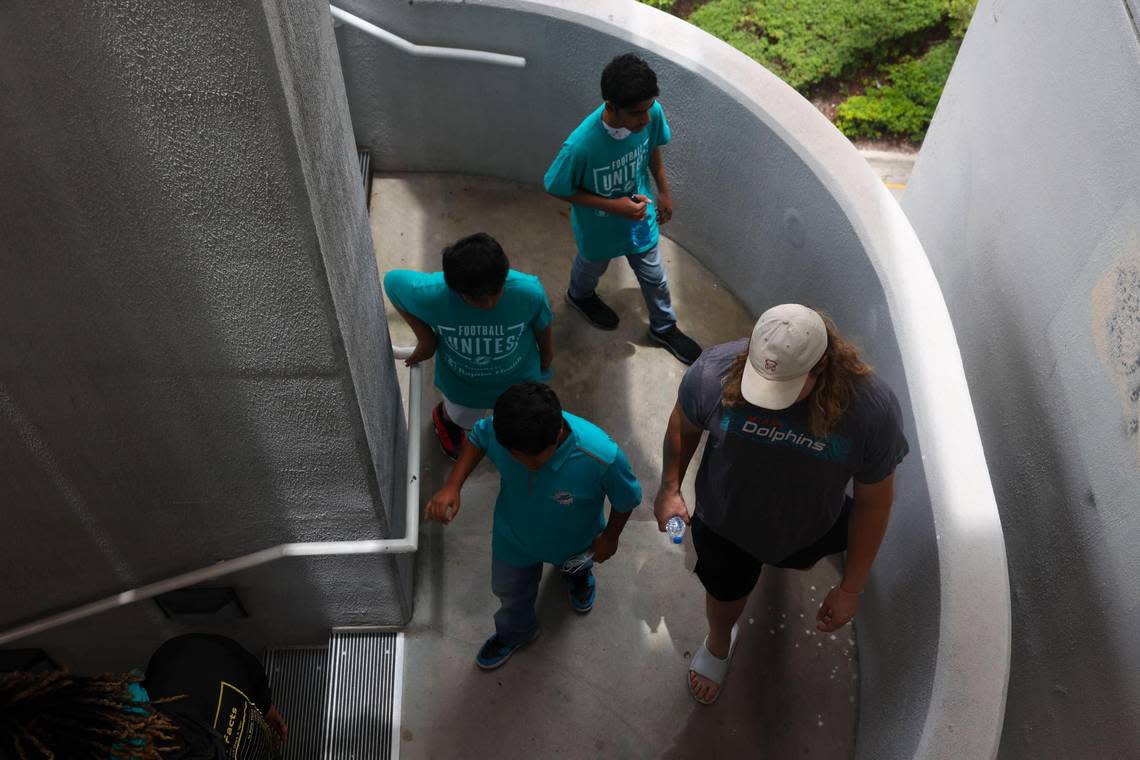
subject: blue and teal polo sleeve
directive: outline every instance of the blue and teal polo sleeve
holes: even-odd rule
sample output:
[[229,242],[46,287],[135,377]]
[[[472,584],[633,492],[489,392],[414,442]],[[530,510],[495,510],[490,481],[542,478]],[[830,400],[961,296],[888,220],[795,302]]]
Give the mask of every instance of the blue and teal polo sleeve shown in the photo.
[[619,512],[630,512],[640,504],[643,498],[641,486],[625,454],[618,446],[613,461],[604,473],[602,485],[613,509]]
[[495,438],[492,421],[493,417],[485,417],[476,423],[474,427],[468,432],[467,437],[470,442],[482,451],[486,452]]

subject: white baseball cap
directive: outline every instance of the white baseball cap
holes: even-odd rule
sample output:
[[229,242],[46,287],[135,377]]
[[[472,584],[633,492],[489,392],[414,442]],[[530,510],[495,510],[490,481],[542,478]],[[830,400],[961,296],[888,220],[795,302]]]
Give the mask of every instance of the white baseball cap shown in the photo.
[[744,368],[741,390],[743,396],[749,403],[766,409],[777,410],[785,409],[794,403],[802,390],[811,370],[825,353],[827,346],[827,331],[822,317],[812,309],[798,304],[783,304],[765,311],[755,324],[750,342],[748,360]]

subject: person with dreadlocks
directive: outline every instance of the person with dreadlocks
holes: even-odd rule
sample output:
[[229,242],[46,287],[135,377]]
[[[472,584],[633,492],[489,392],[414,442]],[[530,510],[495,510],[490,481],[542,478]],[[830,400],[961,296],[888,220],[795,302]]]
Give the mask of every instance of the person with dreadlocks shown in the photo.
[[148,702],[138,682],[139,676],[125,675],[77,676],[65,670],[47,672],[20,672],[0,674],[0,757],[4,760],[65,760],[93,758],[138,758],[142,760],[157,760],[171,757],[178,744],[176,727]]
[[[808,569],[824,556],[848,551],[841,581],[826,594],[816,618],[819,632],[834,631],[852,619],[886,528],[894,495],[894,470],[908,452],[898,401],[889,387],[874,375],[854,345],[843,339],[830,319],[806,306],[788,303],[763,312],[750,337],[706,349],[683,377],[664,440],[662,477],[654,511],[661,531],[674,515],[689,523],[697,560],[695,571],[706,591],[707,637],[691,660],[687,682],[694,700],[709,705],[718,698],[737,639],[737,621],[765,563],[784,568]],[[706,430],[709,434],[696,482],[696,510],[691,519],[680,489],[684,474]],[[845,495],[853,481],[853,498]]]
[[259,660],[230,638],[206,634],[191,634],[168,640],[151,656],[144,678],[133,674],[84,677],[66,671],[0,674],[0,757],[4,760],[106,760],[273,760],[289,732],[283,717],[273,704],[265,672]]

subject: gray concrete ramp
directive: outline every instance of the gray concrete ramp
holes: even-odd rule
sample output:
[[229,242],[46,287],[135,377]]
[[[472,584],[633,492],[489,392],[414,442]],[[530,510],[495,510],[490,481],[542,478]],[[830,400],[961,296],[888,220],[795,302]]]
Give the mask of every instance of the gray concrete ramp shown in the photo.
[[[542,636],[498,671],[482,672],[472,662],[477,649],[492,632],[497,602],[490,590],[490,529],[498,476],[489,462],[481,465],[463,490],[461,512],[449,527],[425,526],[416,568],[415,614],[408,631],[401,753],[404,758],[684,758],[701,757],[844,758],[853,754],[856,719],[857,660],[852,628],[819,636],[812,622],[823,595],[839,576],[830,560],[805,573],[767,569],[741,621],[742,633],[724,693],[715,707],[700,706],[690,698],[685,684],[688,660],[705,635],[703,590],[692,571],[695,556],[688,538],[680,548],[669,544],[652,519],[651,505],[659,476],[661,439],[685,367],[646,339],[645,307],[635,279],[625,262],[615,260],[598,290],[623,318],[619,330],[606,334],[591,327],[562,301],[574,249],[566,206],[527,185],[450,174],[377,175],[373,186],[372,229],[381,274],[393,268],[439,269],[442,246],[475,231],[487,231],[501,242],[515,268],[541,276],[555,313],[555,388],[567,409],[602,425],[626,450],[647,495],[625,530],[617,555],[598,569],[598,603],[588,616],[571,612],[560,579],[548,567],[538,599]],[[694,258],[666,239],[662,248],[681,326],[705,346],[747,335],[753,318]],[[449,466],[425,425],[424,499],[439,485]],[[412,331],[390,310],[393,343],[412,342]],[[424,396],[425,414],[439,398],[430,388]],[[691,506],[694,462],[686,488]]]

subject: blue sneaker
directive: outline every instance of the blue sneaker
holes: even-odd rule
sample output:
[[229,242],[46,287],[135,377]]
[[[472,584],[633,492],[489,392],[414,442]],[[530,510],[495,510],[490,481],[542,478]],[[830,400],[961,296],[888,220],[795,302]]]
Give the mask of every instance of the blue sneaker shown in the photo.
[[596,594],[596,580],[592,573],[584,578],[568,577],[569,583],[569,597],[572,608],[577,612],[583,614],[588,613],[594,605]]
[[497,633],[489,638],[480,649],[475,659],[476,666],[484,670],[493,670],[503,665],[516,651],[537,638],[540,633],[537,629],[533,636],[526,642],[519,644],[508,644],[501,639]]

